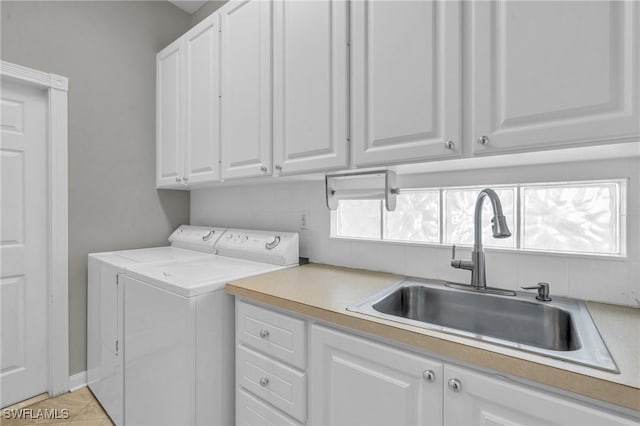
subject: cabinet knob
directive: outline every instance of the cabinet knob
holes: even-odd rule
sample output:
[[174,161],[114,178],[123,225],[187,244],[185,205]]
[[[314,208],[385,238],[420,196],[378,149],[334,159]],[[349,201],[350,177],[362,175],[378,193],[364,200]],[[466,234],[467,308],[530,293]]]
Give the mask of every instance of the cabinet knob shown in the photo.
[[262,172],[266,173],[267,171],[267,167],[265,166],[261,166],[260,169]]
[[269,378],[265,377],[264,377],[259,380],[260,385],[263,386],[263,387],[268,385],[269,383]]
[[477,144],[484,146],[488,145],[489,143],[489,138],[486,136],[482,136],[477,138]]
[[182,180],[184,183],[187,183],[189,179],[188,177],[183,177]]
[[282,166],[278,164],[276,164],[275,167],[276,170],[282,171]]
[[264,330],[260,330],[259,334],[261,338],[266,339],[269,335],[269,331],[266,329],[262,329]]
[[423,372],[423,378],[428,382],[434,382],[436,375],[435,377],[435,372],[432,370],[426,370],[424,371]]
[[453,150],[455,147],[455,143],[452,141],[450,140],[445,142],[445,148],[449,150]]
[[448,380],[448,386],[453,392],[457,392],[456,393],[461,391],[462,387],[460,380],[458,379],[453,378]]
[[178,184],[179,183],[181,182],[181,178],[180,177],[176,177],[175,180]]

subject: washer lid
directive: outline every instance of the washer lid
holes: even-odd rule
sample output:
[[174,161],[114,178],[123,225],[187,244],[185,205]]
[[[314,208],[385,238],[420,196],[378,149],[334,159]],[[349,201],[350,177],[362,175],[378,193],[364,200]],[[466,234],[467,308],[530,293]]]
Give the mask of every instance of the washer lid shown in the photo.
[[220,256],[209,256],[209,257],[192,261],[176,263],[172,262],[159,264],[132,266],[129,270],[130,276],[144,282],[186,297],[191,297],[217,290],[223,289],[228,282],[277,270],[284,268],[280,266]]
[[201,258],[211,257],[212,255],[201,252],[170,246],[161,247],[137,249],[98,253],[89,254],[89,257],[109,264],[121,269],[127,269],[129,266],[150,263],[164,263],[172,261],[180,261],[193,260]]

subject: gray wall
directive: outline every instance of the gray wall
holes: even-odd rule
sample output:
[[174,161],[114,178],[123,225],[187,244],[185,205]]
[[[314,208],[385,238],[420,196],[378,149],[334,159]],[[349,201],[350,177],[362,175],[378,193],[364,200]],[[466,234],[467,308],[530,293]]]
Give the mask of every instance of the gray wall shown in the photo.
[[69,77],[69,271],[70,375],[86,369],[86,255],[92,252],[163,245],[172,229],[189,220],[189,192],[155,190],[155,53],[185,32],[191,25],[191,16],[166,1],[46,2],[21,2],[1,1],[1,58],[6,61]]
[[194,12],[191,18],[191,24],[192,26],[198,23],[218,9],[228,1],[226,0],[209,0],[202,6]]

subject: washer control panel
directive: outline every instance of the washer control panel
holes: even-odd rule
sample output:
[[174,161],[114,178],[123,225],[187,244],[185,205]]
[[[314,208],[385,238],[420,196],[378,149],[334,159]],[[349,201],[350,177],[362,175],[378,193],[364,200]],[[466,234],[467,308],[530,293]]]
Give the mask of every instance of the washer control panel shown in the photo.
[[228,229],[218,242],[216,246],[219,255],[234,257],[255,261],[280,265],[286,265],[297,264],[299,260],[299,242],[297,233],[283,232],[257,231],[253,230]]
[[194,250],[208,252],[215,252],[215,245],[223,234],[225,229],[213,227],[185,225],[182,225],[173,232],[169,238],[171,245],[174,246]]

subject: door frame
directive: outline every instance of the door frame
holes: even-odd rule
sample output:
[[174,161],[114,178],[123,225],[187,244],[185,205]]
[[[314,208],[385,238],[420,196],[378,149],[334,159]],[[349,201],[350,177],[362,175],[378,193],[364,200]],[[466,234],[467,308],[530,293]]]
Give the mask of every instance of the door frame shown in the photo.
[[10,79],[21,84],[44,89],[48,98],[47,117],[47,226],[49,231],[47,253],[48,264],[47,269],[48,308],[49,330],[48,328],[49,366],[48,390],[51,397],[69,391],[69,357],[68,266],[68,173],[67,169],[68,121],[68,79],[62,76],[43,72],[4,61],[0,61],[0,76]]

